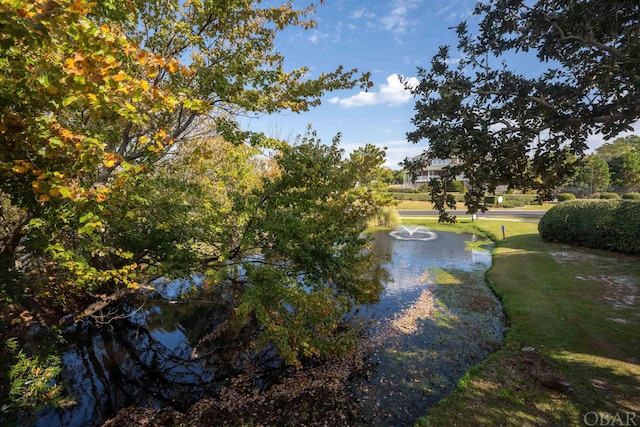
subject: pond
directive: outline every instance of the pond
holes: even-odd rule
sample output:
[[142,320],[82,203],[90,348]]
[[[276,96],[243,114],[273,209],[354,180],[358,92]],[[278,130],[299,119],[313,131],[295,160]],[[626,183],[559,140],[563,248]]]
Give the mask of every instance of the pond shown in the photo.
[[[379,303],[360,309],[359,317],[371,320],[371,340],[375,344],[366,375],[356,386],[356,396],[374,425],[409,425],[449,392],[466,371],[500,346],[504,332],[504,321],[500,304],[484,283],[484,274],[491,262],[491,249],[473,235],[435,232],[422,228],[400,228],[391,232],[378,232],[373,235],[372,251],[383,260],[389,276]],[[66,332],[70,342],[76,343],[63,355],[64,375],[69,382],[68,390],[78,403],[64,410],[47,409],[38,415],[37,426],[79,426],[98,425],[124,407],[132,405],[158,407],[169,405],[183,411],[197,400],[220,389],[223,379],[233,373],[234,365],[225,363],[210,364],[193,350],[207,325],[217,322],[220,311],[205,301],[189,304],[176,303],[175,297],[200,283],[196,281],[158,282],[153,298],[142,305],[138,303],[123,307],[127,318],[99,327],[86,323]]]
[[378,232],[373,235],[373,251],[384,260],[390,275],[379,304],[366,308],[365,313],[374,319],[374,340],[377,348],[371,358],[371,367],[366,378],[357,388],[358,398],[373,425],[411,425],[454,388],[459,380],[467,371],[501,346],[505,330],[505,322],[501,305],[484,280],[484,276],[491,263],[491,245],[487,242],[479,242],[476,235],[433,232],[423,228],[408,228],[402,227],[391,232]]

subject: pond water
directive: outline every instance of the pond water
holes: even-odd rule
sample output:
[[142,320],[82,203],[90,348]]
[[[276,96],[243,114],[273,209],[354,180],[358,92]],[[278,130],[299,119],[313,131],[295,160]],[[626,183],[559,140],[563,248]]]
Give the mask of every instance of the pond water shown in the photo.
[[491,246],[488,242],[479,242],[476,235],[433,232],[423,228],[413,229],[400,228],[390,232],[373,233],[373,251],[385,260],[385,266],[390,275],[379,304],[366,308],[365,313],[374,319],[374,342],[376,349],[370,360],[370,368],[365,379],[357,388],[357,396],[372,425],[402,426],[411,425],[454,388],[459,380],[467,371],[501,346],[505,330],[505,322],[501,305],[484,280],[484,274],[491,264]]
[[[400,228],[391,232],[379,232],[373,235],[372,251],[383,260],[390,276],[378,304],[361,308],[359,316],[372,320],[372,339],[376,343],[367,375],[357,387],[357,397],[375,425],[408,425],[451,390],[466,371],[498,348],[502,340],[504,329],[501,307],[484,282],[484,273],[491,263],[490,249],[478,244],[474,235],[434,232],[421,228]],[[153,297],[142,305],[139,301],[123,308],[128,318],[98,328],[86,323],[66,332],[70,342],[76,343],[63,355],[64,375],[69,381],[67,388],[78,404],[64,410],[47,409],[39,414],[35,426],[87,426],[100,424],[120,409],[129,405],[160,406],[169,405],[183,410],[200,398],[217,391],[234,366],[210,366],[193,350],[207,325],[217,321],[215,308],[203,302],[199,305],[175,303],[175,298],[188,289],[200,286],[197,278],[193,281],[158,282]]]

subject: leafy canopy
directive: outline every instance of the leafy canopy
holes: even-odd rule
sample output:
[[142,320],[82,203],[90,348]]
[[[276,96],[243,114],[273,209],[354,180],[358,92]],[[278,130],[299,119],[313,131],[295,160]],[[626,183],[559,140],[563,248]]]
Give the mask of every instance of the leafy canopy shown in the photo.
[[[241,132],[234,119],[239,114],[264,113],[284,110],[303,111],[317,104],[324,91],[355,86],[355,70],[345,72],[341,69],[310,79],[306,69],[285,71],[283,56],[274,49],[274,36],[288,26],[312,27],[313,6],[297,10],[290,2],[279,6],[264,6],[258,1],[100,1],[94,4],[84,0],[43,1],[1,0],[0,19],[3,29],[0,63],[4,71],[0,76],[0,188],[23,215],[4,236],[0,253],[5,270],[11,269],[20,243],[28,242],[25,250],[52,262],[41,277],[65,286],[91,290],[113,283],[136,287],[152,274],[138,262],[140,254],[102,244],[102,237],[115,214],[107,202],[118,189],[171,154],[179,145],[189,145],[199,138],[222,135],[234,143],[269,147],[276,143],[262,136]],[[97,262],[104,252],[120,259],[107,263]]]
[[[355,304],[376,300],[380,285],[367,277],[371,261],[363,252],[367,242],[360,237],[368,217],[388,201],[374,190],[384,153],[367,146],[346,158],[337,145],[323,146],[310,134],[294,146],[240,129],[236,117],[285,111],[300,112],[318,105],[324,92],[368,84],[368,74],[341,68],[314,76],[308,69],[285,70],[284,57],[274,48],[275,35],[290,26],[312,28],[313,4],[298,9],[290,2],[272,6],[257,0],[55,0],[0,0],[0,222],[0,298],[4,304],[14,298],[55,309],[60,317],[71,313],[74,319],[90,316],[118,297],[141,289],[158,276],[183,277],[202,272],[211,286],[230,292],[242,321],[257,322],[263,332],[260,343],[272,342],[288,363],[294,363],[299,356],[332,353],[344,348],[348,341],[338,327],[340,319]],[[274,159],[265,159],[265,147],[276,151]]]
[[[477,36],[464,22],[457,26],[458,52],[452,57],[451,47],[443,46],[432,59],[430,68],[419,68],[420,83],[412,92],[419,97],[413,122],[417,129],[408,133],[408,139],[414,143],[425,139],[429,141],[428,157],[446,158],[457,157],[464,163],[448,168],[447,179],[464,172],[472,189],[466,196],[466,204],[470,213],[486,209],[481,196],[502,184],[512,188],[535,189],[542,199],[550,198],[554,189],[571,171],[586,149],[586,139],[590,134],[601,133],[606,138],[615,137],[619,132],[629,130],[640,115],[640,100],[637,96],[640,80],[637,70],[640,65],[640,37],[637,30],[640,13],[640,6],[636,0],[597,0],[586,2],[539,0],[535,2],[520,0],[498,0],[478,3],[474,12],[480,19]],[[520,59],[524,62],[534,60],[546,65],[546,69],[539,77],[515,69],[514,63]],[[434,193],[434,203],[443,213],[447,199],[446,190]]]

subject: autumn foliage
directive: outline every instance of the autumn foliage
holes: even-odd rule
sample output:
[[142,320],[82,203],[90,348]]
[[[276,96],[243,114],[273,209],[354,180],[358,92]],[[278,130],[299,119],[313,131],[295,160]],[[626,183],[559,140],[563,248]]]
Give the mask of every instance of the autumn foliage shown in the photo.
[[[182,278],[203,275],[212,294],[227,295],[234,323],[259,326],[247,345],[258,350],[272,345],[286,364],[296,366],[301,358],[344,355],[356,342],[341,320],[354,306],[376,300],[381,285],[370,277],[371,259],[365,255],[366,240],[360,236],[368,218],[389,201],[378,195],[375,184],[385,153],[368,145],[348,156],[338,147],[338,137],[331,146],[319,143],[312,131],[292,145],[241,129],[236,117],[284,111],[302,112],[318,104],[324,92],[368,84],[368,74],[340,68],[311,78],[306,68],[286,71],[283,56],[273,47],[276,34],[288,27],[313,28],[313,5],[298,9],[290,3],[267,7],[259,1],[173,1],[0,0],[0,278],[0,301],[9,321],[0,331],[3,340],[30,326],[37,318],[48,331],[58,331],[73,321],[104,319],[103,309],[147,288],[157,277]],[[33,372],[55,372],[61,360],[20,351],[16,344],[1,353],[10,366],[20,358],[24,366],[36,366]],[[33,382],[2,377],[2,387],[26,393]],[[44,388],[54,403],[61,387]],[[8,398],[6,410],[18,409],[21,404]],[[16,314],[25,309],[25,324]]]

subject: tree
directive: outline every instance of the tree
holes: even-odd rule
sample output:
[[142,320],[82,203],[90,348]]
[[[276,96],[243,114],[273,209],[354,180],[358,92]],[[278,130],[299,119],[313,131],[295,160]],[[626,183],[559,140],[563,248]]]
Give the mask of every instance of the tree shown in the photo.
[[[355,86],[355,70],[344,72],[341,68],[313,79],[306,78],[307,69],[284,71],[284,58],[272,47],[275,34],[289,26],[313,27],[314,23],[308,18],[314,8],[296,9],[291,4],[263,7],[255,1],[128,2],[44,1],[3,0],[0,17],[4,30],[1,64],[7,72],[2,75],[0,129],[2,140],[0,146],[0,188],[24,215],[4,237],[0,251],[4,271],[12,269],[20,243],[29,242],[24,251],[47,260],[58,274],[49,269],[45,274],[80,291],[98,292],[101,285],[135,286],[144,283],[150,273],[131,260],[137,256],[111,248],[99,249],[101,236],[112,212],[103,205],[113,190],[170,154],[178,145],[191,143],[197,136],[215,133],[235,142],[268,145],[274,143],[263,136],[241,132],[233,118],[238,114],[264,113],[282,110],[303,111],[317,104],[324,91]],[[123,255],[118,262],[100,263],[91,254],[106,252]],[[81,255],[73,249],[91,241],[92,250]]]
[[608,162],[617,157],[619,157],[626,152],[631,151],[640,152],[640,136],[634,135],[614,139],[612,142],[606,143],[596,149],[596,153]]
[[[440,158],[459,157],[463,164],[448,168],[449,177],[462,172],[469,180],[471,191],[465,196],[469,212],[486,209],[482,201],[485,191],[493,191],[497,185],[536,189],[541,199],[551,198],[554,189],[570,174],[587,147],[585,141],[590,134],[601,133],[606,138],[615,137],[619,132],[629,130],[640,115],[640,100],[637,96],[640,79],[636,71],[640,62],[637,29],[640,7],[636,1],[626,0],[614,1],[597,0],[586,2],[540,0],[534,3],[523,0],[497,0],[478,4],[474,13],[480,17],[478,36],[474,36],[465,22],[457,26],[460,62],[453,61],[449,46],[442,47],[432,60],[430,69],[419,68],[420,84],[411,90],[419,97],[413,122],[417,129],[408,133],[408,139],[415,143],[424,139],[429,141],[429,155]],[[530,62],[534,53],[537,61],[549,66],[540,76],[529,76],[512,68],[519,56]],[[434,199],[439,209],[444,210],[445,192]]]
[[640,185],[640,152],[636,151],[627,151],[622,154],[610,160],[609,165],[611,170],[612,180],[615,185],[630,187],[635,187]]
[[638,164],[638,158],[640,155],[640,137],[636,135],[625,136],[627,137],[616,138],[613,142],[604,144],[596,150],[599,156],[605,159],[608,163],[611,174],[612,181],[615,185],[624,186],[637,186],[640,182],[640,167]]
[[[256,0],[129,1],[43,0],[0,0],[0,67],[0,226],[0,297],[3,304],[15,300],[34,309],[46,307],[60,318],[75,319],[89,317],[126,294],[137,292],[158,276],[174,277],[205,273],[213,284],[234,283],[232,269],[244,265],[247,276],[234,303],[244,321],[256,321],[264,329],[263,340],[270,340],[289,363],[299,356],[337,351],[346,336],[335,329],[340,316],[354,304],[374,299],[380,286],[367,279],[366,241],[360,238],[366,219],[382,202],[368,184],[376,179],[383,154],[368,147],[344,160],[336,143],[328,148],[306,139],[296,147],[239,129],[236,116],[289,110],[298,113],[319,104],[323,92],[367,83],[367,74],[357,79],[356,70],[344,71],[341,67],[312,79],[307,69],[285,70],[283,56],[274,49],[274,36],[289,26],[312,27],[313,6],[296,10],[291,2],[269,7]],[[278,152],[274,161],[260,161],[265,146]],[[266,264],[252,265],[246,258],[259,252]],[[295,280],[304,276],[304,286]],[[27,360],[33,355],[18,353]]]
[[572,179],[573,185],[589,189],[589,193],[591,194],[597,191],[602,191],[608,187],[611,179],[608,164],[599,154],[592,154],[584,157],[584,164],[578,167],[575,174]]
[[311,132],[293,146],[282,143],[273,159],[267,160],[264,170],[256,156],[260,151],[254,147],[230,143],[219,137],[203,140],[181,148],[153,171],[117,190],[120,195],[109,200],[107,209],[115,211],[101,236],[103,242],[135,255],[135,262],[146,264],[146,269],[164,277],[187,277],[194,272],[206,273],[209,286],[215,293],[236,296],[231,305],[239,315],[229,323],[257,323],[262,331],[256,342],[257,350],[271,343],[288,363],[296,363],[299,357],[340,353],[353,343],[352,330],[338,330],[345,314],[355,305],[377,301],[382,284],[369,276],[375,261],[365,252],[368,242],[361,235],[369,218],[383,203],[374,190],[384,157],[384,153],[371,145],[357,150],[346,159],[336,140],[329,146],[321,144]]

